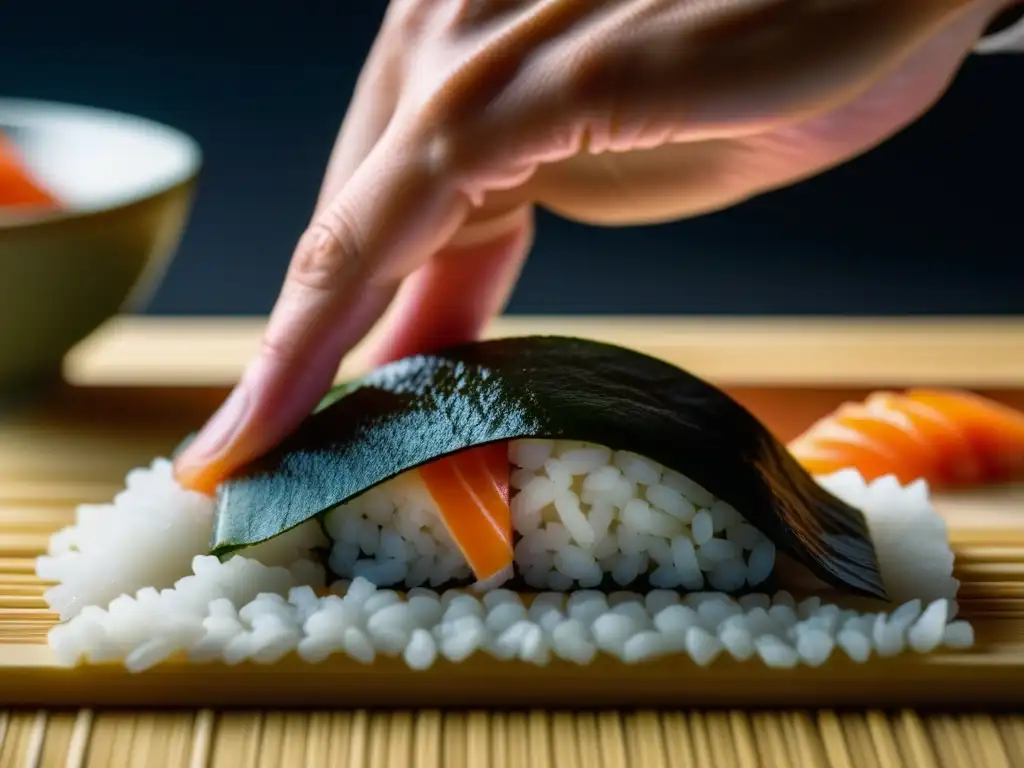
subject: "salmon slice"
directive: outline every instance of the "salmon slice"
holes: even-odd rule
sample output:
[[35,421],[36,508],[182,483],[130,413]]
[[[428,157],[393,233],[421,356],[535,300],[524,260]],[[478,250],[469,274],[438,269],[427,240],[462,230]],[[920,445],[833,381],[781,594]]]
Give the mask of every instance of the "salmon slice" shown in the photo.
[[829,474],[838,465],[857,468],[866,479],[895,473],[903,484],[930,472],[934,461],[932,453],[903,414],[877,404],[872,407],[859,403],[846,403],[832,415],[820,421],[790,445],[790,450],[812,474]]
[[974,464],[963,469],[954,466],[949,468],[949,481],[954,482],[958,477],[975,473],[986,482],[1003,482],[1019,478],[1024,472],[1024,414],[988,399],[966,391],[931,390],[918,389],[907,392],[909,399],[924,406],[945,414],[962,432],[974,458]]
[[25,167],[14,143],[0,134],[0,207],[26,206],[50,208],[57,207],[58,201],[36,181]]
[[473,571],[480,586],[488,586],[511,575],[513,562],[513,544],[509,486],[510,470],[507,443],[496,443],[464,451],[424,465],[418,471],[439,512],[446,527]]
[[979,459],[974,453],[961,424],[945,411],[912,399],[904,394],[888,394],[889,406],[907,417],[915,430],[936,452],[936,464],[927,475],[921,475],[934,486],[951,485],[971,485],[983,482]]
[[966,391],[915,389],[905,393],[879,392],[873,394],[862,404],[846,403],[833,414],[817,422],[790,444],[790,450],[800,463],[812,474],[826,474],[848,468],[857,469],[868,482],[891,473],[905,484],[922,477],[935,487],[951,487],[1007,481],[1024,476],[1024,414]]

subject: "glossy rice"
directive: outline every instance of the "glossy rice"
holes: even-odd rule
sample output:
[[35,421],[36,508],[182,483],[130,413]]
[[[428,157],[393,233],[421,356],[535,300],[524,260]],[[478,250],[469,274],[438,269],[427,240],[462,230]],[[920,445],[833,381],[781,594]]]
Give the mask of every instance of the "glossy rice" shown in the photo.
[[[734,510],[688,480],[641,457],[577,443],[521,441],[510,446],[515,492],[512,503],[519,574],[542,593],[530,599],[500,587],[481,593],[442,586],[470,575],[412,473],[386,483],[326,515],[224,561],[204,554],[212,529],[212,500],[178,487],[166,459],[128,474],[126,488],[111,504],[79,507],[76,524],[55,535],[36,568],[42,578],[56,582],[45,597],[63,621],[50,633],[50,644],[61,664],[118,661],[136,672],[183,654],[195,662],[271,663],[293,652],[312,664],[339,654],[365,664],[381,656],[401,657],[412,669],[426,669],[442,658],[456,663],[478,653],[543,665],[557,659],[584,665],[603,653],[631,664],[667,655],[683,655],[704,666],[723,656],[780,667],[822,664],[838,654],[863,663],[873,657],[970,647],[974,638],[970,624],[955,620],[957,587],[944,522],[932,509],[924,482],[903,486],[887,477],[868,484],[850,470],[818,479],[825,488],[866,513],[887,589],[896,603],[864,614],[812,595],[798,601],[788,591],[732,598],[723,593],[762,583],[776,563],[770,543]],[[314,553],[322,549],[340,579],[332,582]],[[644,594],[625,590],[640,580],[652,588]],[[595,587],[609,580],[620,588],[610,592]]]
[[[558,591],[593,588],[606,583],[628,588],[641,580],[656,588],[734,592],[767,581],[775,562],[775,545],[733,508],[687,478],[635,454],[579,442],[523,439],[510,446],[513,527],[517,540],[514,552],[516,570],[529,588]],[[435,588],[471,579],[470,569],[445,528],[433,500],[413,471],[375,488],[328,513],[323,526],[331,541],[330,570],[346,579],[361,576],[380,586]]]

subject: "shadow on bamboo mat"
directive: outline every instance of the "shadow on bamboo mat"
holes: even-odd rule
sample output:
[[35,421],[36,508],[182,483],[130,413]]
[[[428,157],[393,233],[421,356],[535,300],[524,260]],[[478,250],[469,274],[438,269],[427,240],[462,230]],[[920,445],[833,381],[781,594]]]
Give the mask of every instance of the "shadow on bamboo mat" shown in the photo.
[[81,710],[77,711],[0,712],[0,767],[47,766],[182,768],[269,766],[284,768],[386,768],[402,766],[453,768],[572,766],[582,768],[704,768],[805,767],[866,768],[873,766],[1007,768],[1024,765],[1024,716],[981,714],[921,714],[909,711],[662,712],[615,713],[527,712],[215,712],[210,710],[143,712]]

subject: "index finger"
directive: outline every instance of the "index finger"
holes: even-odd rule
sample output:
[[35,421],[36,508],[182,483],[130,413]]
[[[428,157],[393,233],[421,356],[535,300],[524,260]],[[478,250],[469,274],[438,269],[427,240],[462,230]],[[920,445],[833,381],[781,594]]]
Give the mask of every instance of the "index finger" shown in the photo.
[[338,194],[320,209],[299,242],[264,336],[260,352],[225,405],[177,461],[176,469],[180,483],[210,493],[224,476],[277,444],[310,412],[332,383],[342,357],[365,335],[388,306],[402,280],[448,241],[465,216],[469,205],[429,149],[430,144],[414,135],[385,134]]

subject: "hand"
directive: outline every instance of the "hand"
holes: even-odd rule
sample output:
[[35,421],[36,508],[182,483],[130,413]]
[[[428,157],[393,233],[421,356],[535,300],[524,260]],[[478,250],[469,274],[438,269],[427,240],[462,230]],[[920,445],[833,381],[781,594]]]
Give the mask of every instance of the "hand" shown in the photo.
[[314,216],[296,250],[258,355],[232,395],[176,465],[181,482],[208,492],[228,473],[274,446],[306,416],[330,385],[341,360],[388,309],[370,364],[474,338],[506,302],[531,244],[534,204],[580,221],[608,225],[664,221],[719,209],[824,171],[871,148],[919,117],[944,91],[990,19],[1010,3],[1004,0],[536,0],[394,0],[362,73],[331,159]]

